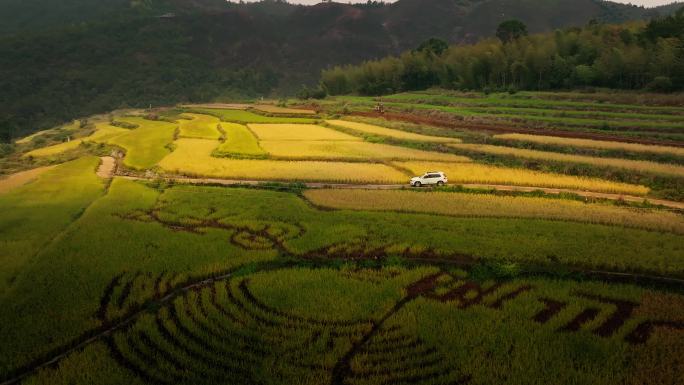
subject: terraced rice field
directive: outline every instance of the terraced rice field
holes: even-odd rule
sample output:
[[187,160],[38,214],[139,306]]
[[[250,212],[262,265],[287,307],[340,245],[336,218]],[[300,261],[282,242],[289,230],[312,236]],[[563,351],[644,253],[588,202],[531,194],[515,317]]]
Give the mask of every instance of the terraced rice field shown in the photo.
[[601,149],[610,150],[617,150],[640,153],[665,154],[684,157],[684,148],[679,147],[652,145],[646,145],[635,143],[630,143],[573,138],[522,134],[502,134],[498,135],[494,135],[494,138],[510,141],[526,142],[583,148]]
[[273,157],[291,159],[351,159],[375,161],[380,160],[428,160],[454,162],[469,162],[470,158],[447,153],[431,152],[383,144],[353,141],[299,140],[265,140],[260,142],[260,146]]
[[44,167],[41,167],[9,175],[5,177],[0,178],[0,194],[5,193],[11,190],[34,181],[41,175],[52,168],[52,166],[48,166]]
[[528,159],[557,161],[558,162],[586,164],[601,167],[609,167],[647,173],[678,177],[684,177],[684,167],[673,164],[666,164],[648,161],[642,161],[614,158],[605,158],[566,154],[501,146],[474,144],[450,144],[454,149],[483,153],[497,155],[511,156]]
[[530,197],[500,196],[489,194],[471,194],[447,192],[429,192],[362,190],[349,191],[330,189],[306,190],[304,196],[317,206],[338,209],[409,212],[439,214],[463,217],[537,218],[554,220],[604,224],[684,234],[684,219],[682,215],[666,211],[618,207],[602,204],[589,204],[577,201]]
[[375,135],[395,139],[421,142],[444,143],[460,143],[460,139],[424,135],[412,133],[400,130],[363,123],[339,120],[325,120],[326,123],[332,126],[348,129],[364,134]]
[[192,112],[210,115],[217,117],[222,121],[244,124],[253,123],[279,123],[302,124],[313,124],[316,120],[309,118],[293,118],[289,117],[267,116],[258,114],[248,111],[232,109],[217,109],[197,108],[193,108],[189,110]]
[[288,161],[216,158],[211,156],[218,142],[198,139],[180,139],[175,142],[177,147],[174,152],[163,159],[159,164],[162,169],[172,173],[193,176],[234,179],[260,180],[297,181],[310,181],[352,183],[398,183],[405,182],[407,176],[393,168],[382,164],[314,161]]
[[255,133],[259,140],[264,141],[356,141],[360,141],[363,139],[340,132],[333,129],[317,125],[303,124],[248,124],[249,129]]
[[220,144],[214,154],[218,156],[251,157],[263,157],[268,154],[261,148],[257,139],[251,131],[246,126],[234,123],[229,123],[223,122],[219,124],[221,128],[225,133],[225,137],[223,143]]
[[613,182],[605,180],[533,171],[533,170],[500,167],[471,163],[446,163],[424,162],[395,162],[399,167],[411,170],[416,175],[422,175],[428,171],[442,171],[446,173],[450,183],[477,183],[561,188],[600,192],[629,194],[634,195],[645,195],[650,191],[647,187],[622,183]]
[[135,169],[147,169],[153,167],[164,157],[170,152],[168,147],[173,141],[174,133],[177,127],[175,124],[163,121],[153,121],[140,118],[126,118],[121,120],[128,123],[137,125],[137,129],[129,130],[122,135],[117,135],[106,140],[107,143],[119,146],[126,150],[126,156],[124,162],[125,166]]
[[209,115],[195,114],[189,113],[181,115],[184,119],[179,121],[179,136],[186,138],[214,139],[218,139],[223,135],[218,131],[219,119]]
[[261,104],[257,104],[252,107],[257,110],[268,113],[274,114],[297,115],[315,115],[316,113],[314,110],[297,108],[279,107],[280,106]]

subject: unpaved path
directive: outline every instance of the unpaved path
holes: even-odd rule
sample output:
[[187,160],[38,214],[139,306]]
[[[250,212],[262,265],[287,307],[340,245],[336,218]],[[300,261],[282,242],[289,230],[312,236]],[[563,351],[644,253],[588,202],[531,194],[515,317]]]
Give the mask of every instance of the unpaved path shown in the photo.
[[116,160],[112,157],[107,156],[105,157],[101,157],[101,163],[97,171],[97,176],[98,176],[104,179],[108,179],[112,178],[116,169]]
[[53,168],[55,166],[49,166],[45,167],[41,167],[29,170],[16,173],[0,179],[0,194],[7,192],[15,188],[26,184],[36,179],[43,173],[48,170]]
[[[588,198],[594,198],[637,203],[646,202],[650,204],[663,206],[668,208],[684,210],[684,202],[680,202],[628,195],[583,191],[579,190],[525,186],[502,185],[488,184],[456,184],[466,188],[473,189],[490,189],[500,191],[525,192],[541,191],[547,194],[556,194],[567,193]],[[201,178],[172,177],[163,179],[177,183],[224,185],[228,186],[237,185],[245,185],[254,186],[267,183],[284,183],[280,181],[250,180],[216,179],[218,178]],[[408,185],[398,184],[347,184],[314,182],[302,183],[307,188],[361,189],[372,190],[392,190],[410,188]],[[121,176],[124,178],[134,180],[144,180],[149,178],[130,176]]]

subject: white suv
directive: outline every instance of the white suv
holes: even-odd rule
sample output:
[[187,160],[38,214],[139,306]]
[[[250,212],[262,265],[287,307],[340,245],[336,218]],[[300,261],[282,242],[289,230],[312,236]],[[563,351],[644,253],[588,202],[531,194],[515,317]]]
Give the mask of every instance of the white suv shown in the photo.
[[414,187],[420,187],[424,185],[433,185],[442,186],[448,183],[447,176],[442,172],[428,172],[421,177],[415,177],[410,180],[410,185]]

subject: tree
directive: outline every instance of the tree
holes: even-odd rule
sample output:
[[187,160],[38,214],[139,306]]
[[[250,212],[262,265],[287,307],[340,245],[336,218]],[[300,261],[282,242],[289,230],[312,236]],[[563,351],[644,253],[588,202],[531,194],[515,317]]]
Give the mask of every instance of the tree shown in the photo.
[[441,39],[435,38],[431,38],[426,41],[420,44],[416,51],[423,52],[430,52],[438,56],[448,49],[449,46],[447,42]]
[[517,39],[528,34],[527,27],[524,23],[518,20],[511,19],[503,22],[497,27],[496,35],[502,42],[507,43]]

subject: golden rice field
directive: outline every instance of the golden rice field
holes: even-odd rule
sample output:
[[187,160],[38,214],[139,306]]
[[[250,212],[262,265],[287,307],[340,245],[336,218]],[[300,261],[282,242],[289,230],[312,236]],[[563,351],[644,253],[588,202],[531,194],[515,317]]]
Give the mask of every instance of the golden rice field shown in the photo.
[[272,141],[268,140],[260,142],[261,147],[272,156],[291,159],[339,159],[394,160],[426,160],[460,162],[469,162],[470,158],[447,153],[433,152],[383,144],[353,141],[318,141],[314,140],[300,141]]
[[362,139],[329,128],[311,124],[248,124],[248,126],[256,135],[260,140],[289,141],[313,140],[340,141],[361,141]]
[[362,133],[387,137],[395,139],[424,142],[443,143],[460,143],[461,139],[423,135],[374,125],[363,123],[340,120],[326,120],[325,122],[330,125],[352,130]]
[[97,123],[95,132],[88,137],[76,139],[50,146],[37,149],[24,154],[24,157],[45,157],[57,155],[76,148],[83,142],[91,142],[106,143],[118,136],[129,133],[131,130],[118,127],[112,126],[107,123]]
[[5,177],[0,178],[0,194],[7,192],[17,187],[19,187],[29,183],[37,179],[41,175],[45,172],[53,168],[55,166],[46,166],[24,171],[9,175]]
[[219,124],[219,119],[213,116],[200,114],[186,113],[181,116],[185,119],[179,120],[179,136],[187,138],[218,139],[222,136],[221,135],[217,128]]
[[304,115],[314,115],[317,113],[313,110],[307,109],[289,108],[276,106],[272,105],[258,104],[251,107],[256,110],[268,113],[279,114],[291,114],[295,115],[299,114]]
[[599,204],[589,204],[577,201],[531,197],[499,196],[488,194],[476,194],[441,192],[424,192],[393,190],[388,191],[378,190],[359,190],[317,189],[304,191],[305,197],[317,206],[339,209],[409,212],[439,214],[454,216],[471,217],[537,218],[541,219],[560,220],[620,226],[684,234],[684,216],[666,211],[622,207]]
[[496,155],[500,155],[513,156],[521,158],[541,160],[549,160],[562,162],[586,164],[597,166],[611,167],[641,172],[664,175],[679,177],[684,177],[684,167],[673,164],[666,164],[648,161],[631,160],[615,158],[606,158],[576,155],[558,153],[501,146],[474,144],[448,144],[453,148],[470,151]]
[[425,162],[393,162],[399,167],[411,170],[416,175],[422,175],[428,171],[442,171],[446,173],[450,183],[471,183],[512,185],[570,189],[610,193],[637,195],[645,195],[651,190],[644,186],[615,182],[599,179],[540,172],[531,170],[523,169],[499,167],[473,163],[447,163]]
[[392,167],[382,164],[322,161],[288,161],[218,158],[211,156],[212,151],[216,148],[217,142],[211,140],[195,139],[178,139],[176,143],[176,149],[158,164],[165,171],[181,175],[221,178],[255,180],[308,181],[351,183],[399,183],[407,181],[407,176]]
[[556,145],[609,150],[621,150],[631,152],[643,153],[666,154],[680,156],[684,157],[684,148],[658,145],[651,145],[610,141],[605,141],[588,139],[572,138],[550,136],[523,134],[512,133],[514,134],[507,134],[493,135],[497,139]]
[[220,125],[225,134],[225,141],[219,145],[215,152],[216,155],[221,156],[264,156],[268,154],[260,147],[257,139],[247,127],[243,125],[234,123],[221,122]]

